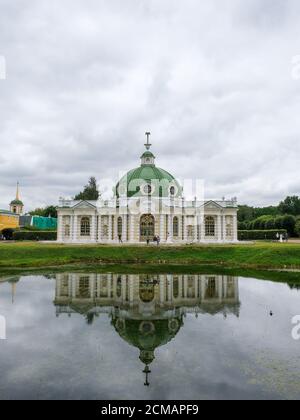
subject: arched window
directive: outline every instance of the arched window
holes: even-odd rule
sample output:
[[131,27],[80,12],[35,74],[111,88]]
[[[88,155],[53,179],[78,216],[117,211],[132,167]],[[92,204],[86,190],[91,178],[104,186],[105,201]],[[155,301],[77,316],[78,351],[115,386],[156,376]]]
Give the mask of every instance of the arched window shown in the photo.
[[147,303],[152,302],[155,296],[155,285],[152,279],[148,276],[140,276],[139,289],[139,296],[141,301],[145,303]]
[[116,292],[118,298],[120,298],[122,295],[122,278],[120,275],[117,279],[117,283]]
[[117,232],[118,236],[122,236],[122,225],[123,227],[122,221],[122,217],[119,217],[118,220],[118,227]]
[[178,217],[174,217],[173,222],[173,235],[174,237],[178,237],[179,235],[179,224]]
[[217,297],[217,287],[216,278],[214,277],[208,277],[206,281],[206,290],[205,297],[206,299],[213,298]]
[[173,196],[175,195],[176,191],[174,186],[171,186],[170,191],[170,195]]
[[214,217],[210,216],[207,216],[205,219],[205,235],[209,237],[214,237],[215,235],[215,221]]
[[146,214],[141,217],[140,222],[140,242],[144,242],[148,240],[153,240],[155,233],[155,221],[154,217],[150,214]]
[[90,278],[87,276],[83,276],[85,277],[80,277],[79,282],[79,288],[78,292],[77,297],[82,298],[89,298],[90,296],[90,291],[89,293],[90,285]]
[[83,217],[81,220],[81,236],[90,236],[90,218],[88,217]]
[[178,277],[174,277],[173,282],[173,296],[176,300],[179,296],[179,279]]

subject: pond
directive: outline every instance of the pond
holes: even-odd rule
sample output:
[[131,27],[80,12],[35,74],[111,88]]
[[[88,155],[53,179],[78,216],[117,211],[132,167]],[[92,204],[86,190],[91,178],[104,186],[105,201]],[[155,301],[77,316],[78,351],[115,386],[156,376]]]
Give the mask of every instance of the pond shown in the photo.
[[141,274],[75,273],[0,278],[0,310],[2,330],[6,321],[6,339],[0,339],[0,399],[185,399],[300,399],[300,342],[297,338],[300,330],[292,321],[300,312],[300,290],[285,283],[223,275]]

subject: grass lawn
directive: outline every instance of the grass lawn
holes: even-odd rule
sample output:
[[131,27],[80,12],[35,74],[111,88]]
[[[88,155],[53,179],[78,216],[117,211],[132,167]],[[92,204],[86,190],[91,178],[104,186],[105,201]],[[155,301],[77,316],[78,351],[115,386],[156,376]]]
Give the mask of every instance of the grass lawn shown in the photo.
[[206,266],[210,265],[231,268],[266,269],[300,268],[300,243],[283,244],[262,242],[251,245],[235,245],[175,246],[163,246],[159,247],[151,246],[112,246],[90,245],[65,245],[22,242],[18,243],[0,243],[0,272],[10,269],[59,267],[65,265],[71,266],[82,265],[98,266],[107,264],[126,265],[132,264],[155,266]]

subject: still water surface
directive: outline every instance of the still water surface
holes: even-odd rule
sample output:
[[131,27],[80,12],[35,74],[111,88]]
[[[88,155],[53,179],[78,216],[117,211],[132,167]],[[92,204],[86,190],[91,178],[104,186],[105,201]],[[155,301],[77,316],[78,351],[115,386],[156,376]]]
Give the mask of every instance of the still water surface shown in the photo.
[[292,338],[292,318],[300,314],[300,290],[283,283],[217,275],[132,275],[71,273],[45,276],[29,276],[0,279],[0,314],[6,318],[7,340],[0,340],[0,399],[250,399],[300,398],[300,342]]

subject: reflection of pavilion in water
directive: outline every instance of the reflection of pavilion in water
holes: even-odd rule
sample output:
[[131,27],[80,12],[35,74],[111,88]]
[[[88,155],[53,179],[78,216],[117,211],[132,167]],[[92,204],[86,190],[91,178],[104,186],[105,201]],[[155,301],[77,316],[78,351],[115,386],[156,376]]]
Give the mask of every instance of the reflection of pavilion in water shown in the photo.
[[92,323],[94,318],[103,313],[110,316],[112,324],[120,336],[126,341],[140,350],[140,359],[145,365],[146,381],[145,385],[149,385],[148,380],[149,366],[155,358],[154,353],[155,349],[166,344],[174,338],[183,325],[183,318],[188,314],[193,314],[197,317],[202,314],[209,314],[214,315],[220,313],[226,317],[230,315],[239,316],[239,299],[238,281],[237,277],[205,275],[127,275],[105,274],[86,274],[57,274],[56,279],[56,292],[55,303],[57,316],[64,314],[70,315],[77,313],[84,315],[88,323]]

